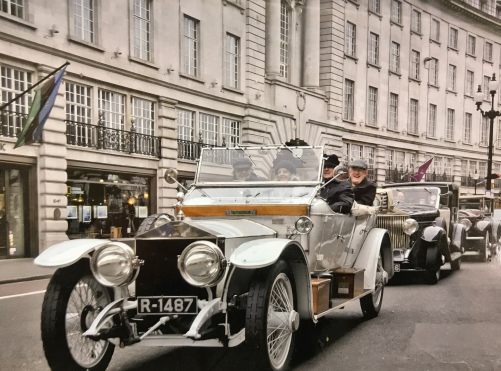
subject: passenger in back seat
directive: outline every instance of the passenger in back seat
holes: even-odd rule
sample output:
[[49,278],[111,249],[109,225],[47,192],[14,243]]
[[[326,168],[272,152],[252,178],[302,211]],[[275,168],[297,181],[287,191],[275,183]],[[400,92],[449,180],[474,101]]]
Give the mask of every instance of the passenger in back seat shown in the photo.
[[354,194],[348,181],[341,181],[337,179],[333,179],[334,175],[334,168],[339,165],[339,161],[336,155],[330,155],[324,159],[323,178],[324,182],[330,182],[320,191],[320,196],[324,198],[334,212],[346,214],[350,213],[354,199]]

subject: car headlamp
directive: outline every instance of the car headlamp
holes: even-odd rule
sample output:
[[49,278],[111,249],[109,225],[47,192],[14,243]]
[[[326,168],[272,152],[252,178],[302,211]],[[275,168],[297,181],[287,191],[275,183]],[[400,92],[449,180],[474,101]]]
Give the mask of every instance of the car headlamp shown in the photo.
[[305,216],[301,216],[295,223],[295,228],[298,232],[300,234],[308,234],[312,229],[314,225],[311,219]]
[[123,243],[117,242],[112,242],[97,249],[92,256],[91,261],[91,270],[97,281],[106,286],[113,287],[123,286],[127,285],[134,280],[139,272],[139,268],[142,263],[135,255],[131,247]]
[[466,218],[462,218],[464,219],[460,219],[459,222],[460,223],[464,225],[466,231],[469,231],[472,226],[472,222],[468,219]]
[[411,235],[417,231],[419,227],[418,223],[415,219],[409,218],[405,220],[403,224],[403,232],[408,235],[410,236]]
[[202,287],[208,287],[216,285],[222,279],[227,263],[227,262],[222,252],[217,245],[208,241],[197,241],[187,246],[178,258],[178,268],[184,280],[193,286]]

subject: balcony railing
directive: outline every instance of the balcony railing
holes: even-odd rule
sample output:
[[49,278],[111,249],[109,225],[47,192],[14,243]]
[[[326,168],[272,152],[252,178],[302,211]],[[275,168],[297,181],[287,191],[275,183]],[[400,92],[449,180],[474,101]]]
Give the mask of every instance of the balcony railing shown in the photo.
[[24,123],[28,115],[24,113],[4,110],[0,112],[0,136],[12,137],[14,138],[18,136],[20,133]]
[[[219,146],[217,145],[204,143],[202,139],[197,142],[178,139],[178,158],[188,160],[196,160],[200,158],[201,152],[202,147],[208,147],[212,148],[217,147],[225,147],[226,145],[225,141]],[[211,162],[221,164],[232,164],[235,159],[235,152],[221,151],[214,151],[212,154],[213,158],[206,157],[205,160]],[[211,156],[210,152],[207,156]]]
[[133,127],[128,131],[110,128],[103,126],[101,122],[96,126],[96,125],[66,120],[66,130],[67,144],[75,145],[90,148],[110,150],[127,153],[141,154],[149,156],[161,157],[160,144],[160,138],[155,136],[137,133]]
[[453,175],[449,175],[445,173],[441,174],[437,174],[434,172],[430,174],[427,173],[426,176],[426,181],[430,181],[447,182],[453,182]]
[[386,168],[385,181],[387,183],[396,183],[407,182],[411,181],[411,176],[414,172],[412,171],[414,170],[393,168],[388,168],[387,170]]

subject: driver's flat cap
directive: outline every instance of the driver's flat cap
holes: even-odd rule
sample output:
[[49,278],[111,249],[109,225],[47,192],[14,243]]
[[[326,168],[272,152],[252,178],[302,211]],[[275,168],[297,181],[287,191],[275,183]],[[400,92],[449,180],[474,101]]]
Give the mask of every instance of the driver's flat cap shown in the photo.
[[350,163],[350,168],[357,168],[365,170],[369,169],[366,161],[361,159],[357,159],[351,162]]

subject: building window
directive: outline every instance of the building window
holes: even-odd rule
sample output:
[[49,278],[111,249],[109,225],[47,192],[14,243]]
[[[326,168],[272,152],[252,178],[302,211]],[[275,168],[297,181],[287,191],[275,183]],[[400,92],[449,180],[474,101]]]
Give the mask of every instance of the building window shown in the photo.
[[438,86],[438,71],[439,73],[438,59],[434,58],[432,58],[429,62],[429,82],[431,85]]
[[411,62],[410,69],[410,77],[417,80],[420,80],[420,52],[416,51],[417,50],[412,50],[411,53],[410,64]]
[[345,46],[345,53],[350,56],[355,57],[356,57],[356,25],[352,23],[348,22],[346,23]]
[[402,9],[402,5],[401,1],[397,0],[392,0],[391,7],[391,21],[392,21],[396,23],[401,24]]
[[[416,155],[415,153],[392,149],[387,149],[385,154],[386,160],[386,165],[390,172],[390,173],[387,172],[386,180],[400,182],[404,180],[408,172],[413,169],[416,161]],[[392,175],[391,172],[396,172]]]
[[72,37],[90,43],[95,43],[95,11],[94,0],[72,0],[72,21],[73,25],[72,30]]
[[345,78],[344,104],[344,114],[343,116],[345,120],[348,120],[353,121],[354,117],[354,81]]
[[2,12],[6,13],[19,18],[24,19],[25,15],[25,11],[24,0],[1,0],[1,6],[0,8]]
[[417,134],[418,132],[418,119],[419,101],[415,99],[410,99],[410,115],[408,128],[408,132],[413,134]]
[[420,12],[415,9],[413,9],[411,15],[411,31],[421,34],[421,12]]
[[133,56],[137,58],[149,61],[151,60],[151,4],[150,0],[133,0]]
[[466,53],[470,55],[475,56],[476,48],[476,37],[472,35],[468,35],[467,42],[467,49]]
[[472,119],[472,114],[470,113],[465,113],[464,128],[463,142],[467,144],[469,144],[471,143],[471,139]]
[[480,141],[479,145],[483,146],[487,146],[488,144],[489,121],[490,120],[486,117],[482,117],[480,135]]
[[429,111],[428,124],[427,133],[428,137],[436,138],[437,116],[437,106],[434,104],[429,104]]
[[125,95],[110,91],[99,89],[99,109],[103,114],[104,126],[108,128],[119,130],[124,130],[125,102]]
[[449,64],[448,67],[448,79],[447,88],[452,91],[456,91],[456,71],[457,69],[455,65]]
[[178,133],[178,139],[185,141],[194,141],[195,116],[195,112],[181,109],[178,109],[178,121],[177,125]]
[[374,126],[378,125],[377,124],[377,117],[378,107],[377,109],[378,101],[378,89],[374,87],[369,86],[368,97],[368,124]]
[[379,65],[379,35],[376,34],[371,32],[369,36],[369,43],[368,62],[371,64],[375,65]]
[[240,88],[239,87],[240,73],[239,67],[240,63],[240,38],[231,34],[227,33],[226,36],[225,71],[225,76],[226,80],[225,84],[229,87],[236,89]]
[[484,45],[484,60],[489,61],[487,62],[492,62],[493,47],[492,43],[486,41]]
[[466,95],[473,96],[474,92],[474,72],[469,70],[466,71],[466,76],[465,93]]
[[66,89],[65,94],[66,101],[65,112],[67,123],[67,143],[88,146],[92,145],[91,125],[92,119],[92,103],[91,87],[86,86],[66,81],[65,84]]
[[183,51],[182,55],[183,63],[183,73],[192,76],[197,77],[199,74],[199,42],[200,38],[199,31],[199,21],[195,19],[185,15],[184,17],[183,40]]
[[239,141],[240,135],[240,121],[235,120],[227,118],[223,118],[222,133],[222,143],[227,146],[233,147],[239,144],[240,140]]
[[448,45],[449,47],[454,49],[458,49],[458,30],[452,27],[449,30],[449,38]]
[[132,118],[134,121],[134,125],[136,133],[146,135],[144,136],[137,136],[136,141],[136,152],[143,153],[153,153],[153,143],[152,138],[154,135],[154,129],[155,125],[154,116],[155,118],[154,104],[152,101],[141,99],[136,97],[132,97]]
[[497,141],[496,146],[497,148],[501,148],[501,119],[500,121],[499,119],[497,129],[498,127],[497,134]]
[[200,126],[199,130],[201,139],[204,144],[214,145],[218,145],[218,121],[219,121],[217,116],[204,113],[200,113],[199,116],[200,122]]
[[489,84],[491,77],[489,76],[484,76],[483,79],[483,85],[482,90],[484,94],[484,100],[489,100],[490,97]]
[[440,23],[438,20],[434,19],[432,19],[431,24],[431,31],[430,38],[435,41],[439,42],[440,38]]
[[449,141],[453,141],[454,139],[455,116],[455,110],[449,108],[447,111],[447,120],[445,134],[445,139]]
[[285,0],[281,0],[280,26],[280,76],[288,79],[289,75],[289,53],[290,31],[291,12],[289,6]]
[[389,118],[389,124],[388,129],[393,130],[398,130],[398,95],[390,92]]
[[381,11],[380,6],[380,0],[369,0],[369,9],[370,11],[375,13],[380,14]]
[[[2,65],[0,67],[0,102],[6,102],[12,99],[16,96],[30,87],[32,78],[31,73],[18,69]],[[19,98],[9,105],[3,113],[1,129],[0,134],[12,137],[15,137],[21,129],[24,121],[24,117],[28,112],[31,101],[31,94],[26,94],[20,98]]]
[[390,67],[390,71],[397,73],[401,72],[400,71],[400,46],[397,42],[392,42],[391,45],[391,52]]

